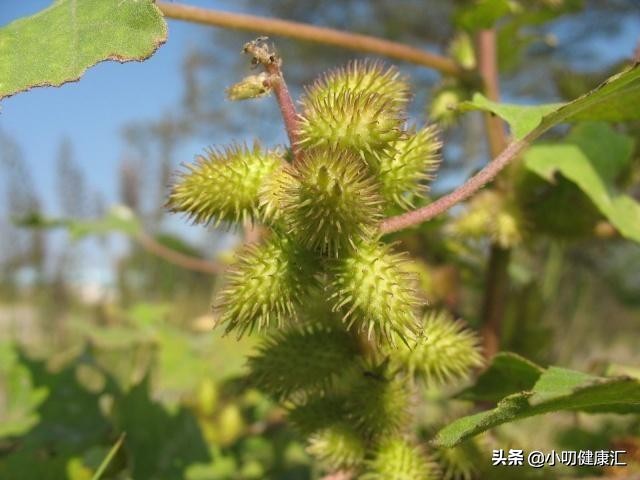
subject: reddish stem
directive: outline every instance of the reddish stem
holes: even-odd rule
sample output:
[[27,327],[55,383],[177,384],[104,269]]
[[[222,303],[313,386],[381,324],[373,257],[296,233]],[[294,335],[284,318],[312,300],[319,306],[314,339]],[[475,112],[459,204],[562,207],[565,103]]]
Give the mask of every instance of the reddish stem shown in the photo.
[[271,76],[270,84],[276,97],[291,146],[294,162],[299,158],[298,125],[298,114],[281,70],[280,66],[276,61],[265,65],[265,69]]
[[431,219],[440,214],[469,197],[490,181],[511,161],[515,158],[536,138],[547,129],[545,128],[537,128],[520,140],[513,142],[493,160],[456,190],[423,207],[403,214],[385,219],[381,225],[381,233],[390,233],[410,227]]

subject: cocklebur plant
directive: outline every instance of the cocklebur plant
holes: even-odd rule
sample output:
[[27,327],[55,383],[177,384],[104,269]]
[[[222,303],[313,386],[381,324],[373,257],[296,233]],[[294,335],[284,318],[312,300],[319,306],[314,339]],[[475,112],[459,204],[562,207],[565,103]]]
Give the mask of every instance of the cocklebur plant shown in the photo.
[[280,71],[280,59],[260,41],[248,43],[244,50],[265,67],[265,75],[251,76],[229,91],[231,98],[259,97],[272,90],[278,98],[292,144],[289,163],[279,149],[235,147],[210,152],[179,174],[168,199],[169,208],[201,224],[261,224],[262,241],[241,248],[214,303],[219,325],[231,334],[264,334],[263,341],[248,361],[250,382],[282,402],[292,424],[308,437],[308,450],[327,471],[344,471],[353,478],[421,480],[438,477],[440,469],[414,437],[411,427],[412,411],[419,385],[440,385],[461,379],[481,364],[477,336],[444,313],[428,311],[408,257],[381,239],[380,221],[386,209],[411,206],[416,199],[422,197],[437,166],[441,146],[435,126],[408,127],[405,120],[410,87],[398,71],[375,62],[355,62],[327,74],[307,89],[301,100],[302,114],[295,114]]

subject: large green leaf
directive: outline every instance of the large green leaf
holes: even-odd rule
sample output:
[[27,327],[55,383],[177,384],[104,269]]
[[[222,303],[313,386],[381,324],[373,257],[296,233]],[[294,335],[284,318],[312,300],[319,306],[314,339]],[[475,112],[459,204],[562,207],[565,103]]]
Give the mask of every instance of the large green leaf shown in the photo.
[[511,394],[531,389],[544,371],[543,368],[516,354],[508,352],[500,352],[493,357],[491,365],[479,376],[475,384],[462,392],[456,397],[460,399],[475,401],[496,402]]
[[600,211],[622,235],[640,243],[640,205],[630,196],[615,191],[614,179],[628,163],[633,149],[633,141],[628,137],[618,133],[605,124],[587,123],[575,128],[564,141],[560,142],[535,145],[526,152],[524,159],[526,167],[550,182],[554,182],[555,175],[559,173],[577,185],[592,201]]
[[532,389],[510,395],[501,400],[494,409],[458,419],[438,432],[434,440],[435,445],[451,447],[470,437],[499,425],[532,416],[557,411],[574,411],[626,413],[640,413],[640,380],[628,377],[597,377],[574,371],[550,366],[539,378]]
[[96,63],[106,60],[116,60],[122,62],[147,59],[166,40],[167,30],[163,16],[152,0],[56,0],[50,7],[30,17],[17,20],[0,29],[0,99],[37,86],[58,86],[67,82],[78,80],[85,70]]
[[479,93],[475,94],[470,102],[466,102],[460,107],[464,110],[480,110],[492,112],[505,120],[510,126],[515,139],[520,139],[538,127],[541,132],[566,121],[587,120],[622,121],[640,118],[640,62],[606,80],[596,88],[572,101],[564,104],[524,105],[497,103],[489,100]]

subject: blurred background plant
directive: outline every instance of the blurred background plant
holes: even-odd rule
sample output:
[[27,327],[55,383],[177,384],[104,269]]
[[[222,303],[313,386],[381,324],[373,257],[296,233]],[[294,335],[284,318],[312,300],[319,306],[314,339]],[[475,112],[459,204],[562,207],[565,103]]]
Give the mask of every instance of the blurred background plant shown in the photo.
[[[175,50],[159,54],[153,77],[140,66],[132,82],[161,84],[139,93],[123,118],[113,115],[112,126],[120,122],[119,139],[100,124],[82,127],[64,118],[68,136],[46,138],[54,117],[34,118],[41,108],[61,113],[60,101],[81,103],[73,95],[74,86],[63,87],[66,97],[40,92],[28,122],[17,113],[22,96],[5,101],[0,126],[0,400],[0,479],[91,479],[123,431],[127,436],[101,477],[112,479],[319,479],[321,469],[310,461],[303,439],[284,422],[282,408],[247,383],[244,357],[255,350],[252,339],[222,338],[209,309],[219,270],[227,261],[227,252],[254,232],[195,231],[166,218],[164,207],[171,170],[198,150],[226,138],[260,137],[268,145],[282,143],[284,136],[273,100],[225,104],[224,89],[247,73],[245,61],[237,52],[251,34],[188,26],[177,28]],[[421,281],[434,307],[444,307],[480,329],[487,257],[494,244],[511,251],[499,346],[543,364],[556,364],[596,374],[623,373],[637,377],[640,363],[640,246],[623,238],[590,197],[565,175],[552,183],[517,166],[506,173],[518,187],[516,193],[491,200],[493,189],[434,221],[394,235],[421,263]],[[476,62],[471,39],[478,28],[496,27],[502,99],[531,104],[569,100],[589,90],[632,59],[640,34],[640,13],[634,0],[463,1],[417,0],[365,2],[361,0],[282,0],[230,2],[193,2],[205,6],[286,18],[379,36],[455,56],[462,65],[472,68]],[[544,478],[616,475],[616,471],[576,468],[535,471],[505,469],[487,473],[491,448],[556,449],[628,449],[630,468],[640,468],[640,423],[636,416],[562,414],[505,425],[457,447],[433,452],[445,478]],[[416,92],[409,115],[424,119],[425,112],[444,129],[444,162],[431,193],[434,197],[453,188],[490,157],[481,114],[458,115],[451,107],[469,98],[473,88],[462,81],[407,64],[398,65],[410,77]],[[607,184],[640,199],[640,122],[575,128],[571,138],[578,143],[597,137],[621,148],[604,152],[612,161]],[[289,86],[297,93],[321,72],[362,54],[278,38]],[[473,410],[469,400],[445,400],[451,392],[430,388],[416,428],[426,439],[447,421]],[[87,77],[85,96],[119,95]],[[2,5],[0,15],[3,24],[24,14],[20,7]],[[174,69],[179,59],[181,69],[165,73],[175,83],[162,85],[163,68]],[[567,136],[562,127],[547,135],[550,142]],[[36,11],[43,2],[21,2]],[[95,154],[86,144],[95,137]]]

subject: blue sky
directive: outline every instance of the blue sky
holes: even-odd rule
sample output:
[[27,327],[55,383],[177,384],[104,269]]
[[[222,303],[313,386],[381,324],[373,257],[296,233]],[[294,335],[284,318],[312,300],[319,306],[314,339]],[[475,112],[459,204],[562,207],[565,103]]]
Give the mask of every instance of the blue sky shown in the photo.
[[[158,119],[178,103],[183,93],[180,66],[184,55],[190,47],[206,42],[210,28],[181,22],[169,21],[169,41],[148,61],[122,64],[111,62],[102,63],[88,70],[80,81],[57,88],[38,88],[2,101],[0,113],[0,129],[19,143],[29,167],[37,190],[43,196],[45,211],[50,214],[57,214],[55,174],[56,157],[62,138],[72,138],[75,158],[79,161],[91,188],[100,191],[109,205],[117,200],[117,169],[124,147],[121,132],[122,125],[135,121]],[[640,36],[640,23],[637,16],[631,16],[622,26],[621,33],[614,37],[594,38],[590,40],[601,65],[628,58]],[[35,13],[51,3],[46,0],[0,0],[0,26],[20,17]],[[217,0],[188,0],[190,4],[232,11],[247,11],[241,1]],[[208,144],[220,139],[208,139],[208,143],[183,145],[179,153],[180,158],[188,161]],[[550,27],[561,43],[571,35],[566,23],[561,20]],[[206,233],[199,229],[191,234],[202,238]],[[587,61],[582,67],[590,68]]]

